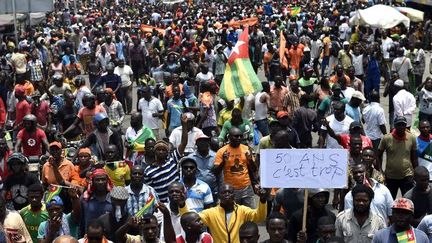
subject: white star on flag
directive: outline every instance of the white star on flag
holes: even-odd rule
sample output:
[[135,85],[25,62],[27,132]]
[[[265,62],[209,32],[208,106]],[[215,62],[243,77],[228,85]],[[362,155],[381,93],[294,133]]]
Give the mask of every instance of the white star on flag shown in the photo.
[[236,44],[232,51],[233,52],[237,53],[238,56],[239,54],[239,47],[244,44],[246,43],[246,42],[239,40]]

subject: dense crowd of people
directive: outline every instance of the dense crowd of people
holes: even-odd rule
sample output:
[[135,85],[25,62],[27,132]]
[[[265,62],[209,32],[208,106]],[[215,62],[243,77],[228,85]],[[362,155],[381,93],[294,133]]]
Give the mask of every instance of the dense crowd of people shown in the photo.
[[[0,242],[86,242],[90,243],[123,242],[231,243],[258,242],[260,238],[258,224],[263,223],[268,234],[260,237],[265,243],[396,242],[432,242],[432,189],[429,183],[432,170],[432,74],[426,65],[432,37],[432,23],[426,14],[424,21],[382,29],[348,22],[355,11],[377,4],[399,5],[390,1],[361,1],[345,0],[323,1],[188,1],[172,4],[151,1],[76,1],[76,9],[67,1],[56,1],[56,10],[47,14],[44,23],[21,30],[18,39],[4,34],[0,45]],[[308,189],[307,215],[303,212],[305,190],[301,188],[260,188],[259,170],[268,163],[260,158],[260,150],[273,148],[284,149],[309,148],[345,149],[349,151],[347,187],[343,189]],[[261,79],[262,91],[232,100],[224,100],[218,95],[227,65],[231,53],[238,52],[237,40],[246,28],[249,32],[249,59],[254,70]],[[384,111],[383,96],[389,101],[388,114]]]

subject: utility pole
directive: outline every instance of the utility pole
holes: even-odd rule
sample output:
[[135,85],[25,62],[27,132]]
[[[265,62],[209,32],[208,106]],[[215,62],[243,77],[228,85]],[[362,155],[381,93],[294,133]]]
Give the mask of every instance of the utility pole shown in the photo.
[[18,45],[18,36],[17,25],[17,21],[16,4],[16,0],[11,0],[12,2],[13,13],[14,23],[14,27],[15,43],[17,47]]

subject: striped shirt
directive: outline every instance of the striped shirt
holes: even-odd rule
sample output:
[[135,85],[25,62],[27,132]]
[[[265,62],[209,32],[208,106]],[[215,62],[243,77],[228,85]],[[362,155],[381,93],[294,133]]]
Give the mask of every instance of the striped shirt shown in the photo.
[[177,149],[171,154],[167,160],[164,164],[160,166],[156,165],[150,165],[145,168],[144,175],[144,183],[149,186],[155,189],[158,195],[161,202],[168,202],[168,188],[170,184],[174,182],[179,180],[178,162],[181,157]]
[[[129,196],[126,205],[127,210],[130,215],[134,216],[139,210],[145,206],[146,202],[150,196],[150,195],[154,195],[156,199],[156,203],[159,201],[157,192],[152,188],[144,184],[143,185],[139,194],[135,194],[132,190],[130,185],[125,188],[128,190]],[[154,208],[153,208],[149,211],[152,213],[154,212]]]
[[37,82],[43,80],[43,64],[41,60],[38,59],[34,61],[32,60],[27,63],[27,69],[30,73],[30,81]]
[[[195,186],[194,184],[191,188],[187,188],[187,195],[186,204],[190,210],[194,210],[196,213],[200,212],[205,209],[204,208],[205,206],[210,205],[214,202],[211,190],[208,184],[198,179],[196,179]],[[183,180],[180,181],[183,183]]]

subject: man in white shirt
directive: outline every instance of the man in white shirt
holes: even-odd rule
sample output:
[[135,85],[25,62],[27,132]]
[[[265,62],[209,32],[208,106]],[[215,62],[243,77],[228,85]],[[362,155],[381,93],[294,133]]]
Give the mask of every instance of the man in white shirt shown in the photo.
[[322,41],[319,39],[317,34],[315,32],[313,35],[312,33],[312,38],[310,46],[311,50],[310,54],[311,56],[311,65],[313,65],[313,69],[318,80],[319,78],[319,74],[318,67],[320,56],[322,51],[323,45]]
[[400,79],[407,85],[409,84],[409,75],[412,71],[413,67],[410,59],[405,56],[404,54],[404,50],[400,47],[397,51],[397,53],[398,57],[393,60],[391,69],[392,73],[396,73],[398,74]]
[[125,60],[119,60],[118,66],[114,68],[114,73],[120,76],[122,81],[121,87],[119,91],[118,100],[122,103],[123,109],[127,115],[128,114],[132,111],[132,82],[133,72],[130,66],[125,64]]
[[[195,116],[192,113],[188,112],[184,114],[187,116],[188,140],[188,142],[186,146],[185,151],[186,154],[190,154],[194,152],[196,139],[202,136],[205,136],[201,129],[194,127]],[[182,126],[179,126],[172,131],[170,136],[169,138],[170,144],[171,142],[176,149],[181,143],[182,131]]]
[[410,129],[415,111],[416,107],[416,101],[415,97],[411,93],[404,89],[404,81],[401,79],[397,79],[394,83],[396,95],[393,97],[394,113],[395,117],[398,116],[402,116],[406,118],[407,120],[407,129]]
[[365,125],[365,131],[366,135],[371,139],[375,151],[377,151],[380,142],[384,134],[386,134],[386,125],[385,127],[386,122],[384,110],[380,104],[380,97],[378,92],[374,90],[370,96],[370,104],[364,108],[363,113],[363,121]]
[[389,66],[391,63],[390,53],[390,49],[393,44],[393,40],[389,37],[388,37],[386,32],[384,31],[382,34],[382,41],[381,48],[385,64],[384,66],[385,70],[383,70],[383,75],[385,79],[385,80],[387,83],[390,79],[390,74],[388,70],[390,68]]
[[[335,113],[325,118],[332,129],[336,134],[348,134],[350,125],[354,120],[345,114],[345,103],[338,101],[334,101],[332,105]],[[326,147],[327,148],[343,148],[336,140],[327,134],[327,129],[325,125],[322,125],[321,128],[322,131],[320,135],[319,142],[319,147],[322,148]],[[326,139],[328,144],[324,147]]]
[[143,90],[143,98],[140,99],[138,105],[138,109],[142,114],[143,124],[153,130],[153,132],[157,140],[161,139],[160,129],[161,125],[160,124],[160,119],[162,118],[164,109],[160,100],[152,96],[150,87],[146,86]]

